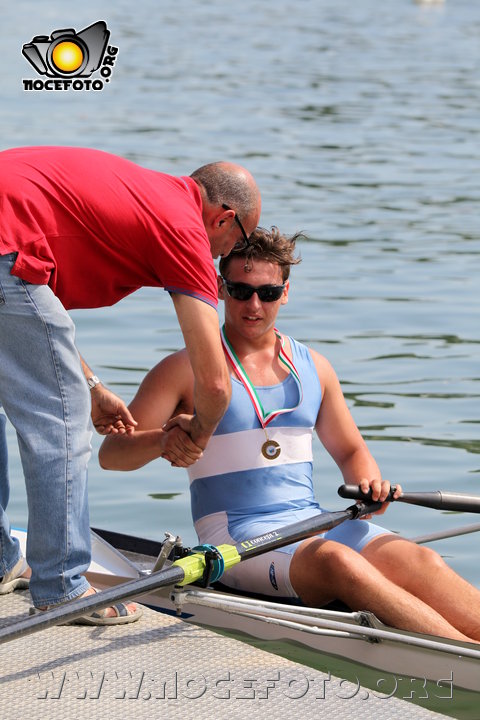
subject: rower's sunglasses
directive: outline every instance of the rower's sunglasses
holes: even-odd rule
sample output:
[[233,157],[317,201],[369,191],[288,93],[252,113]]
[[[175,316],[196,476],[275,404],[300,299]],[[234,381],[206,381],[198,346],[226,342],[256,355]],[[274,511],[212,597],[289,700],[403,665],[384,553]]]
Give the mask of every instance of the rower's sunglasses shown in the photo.
[[[246,249],[250,244],[249,237],[246,232],[236,212],[235,212],[234,216],[234,220],[237,224],[241,231],[243,238],[243,242],[241,241],[237,242],[234,246],[233,251],[240,251]],[[222,208],[226,210],[232,210],[226,203],[222,204]]]
[[261,302],[271,302],[279,300],[281,297],[285,288],[285,284],[281,285],[264,285],[255,287],[245,283],[237,282],[232,282],[222,277],[223,284],[224,284],[230,297],[236,300],[242,301],[246,301],[250,299],[254,293],[257,293],[258,297]]

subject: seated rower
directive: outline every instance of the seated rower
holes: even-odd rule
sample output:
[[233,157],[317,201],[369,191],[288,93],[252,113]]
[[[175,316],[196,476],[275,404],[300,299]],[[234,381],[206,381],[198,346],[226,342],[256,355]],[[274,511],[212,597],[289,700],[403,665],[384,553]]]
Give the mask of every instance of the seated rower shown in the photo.
[[[220,260],[219,295],[225,304],[225,324],[222,331],[225,352],[231,368],[232,396],[230,404],[205,450],[194,444],[187,433],[193,410],[194,377],[185,349],[165,358],[147,374],[129,408],[138,422],[135,434],[106,436],[100,451],[100,464],[106,469],[133,470],[158,457],[163,457],[176,466],[188,466],[193,518],[200,543],[235,543],[323,512],[315,499],[312,480],[312,429],[340,468],[345,483],[358,484],[365,493],[371,488],[373,499],[383,501],[390,490],[348,410],[337,376],[328,360],[315,351],[275,330],[279,308],[288,302],[290,266],[299,262],[294,256],[296,238],[288,238],[273,230],[256,229],[250,239],[251,245]],[[221,581],[235,589],[278,597],[298,597],[306,605],[322,607],[337,598],[354,610],[370,609],[380,620],[393,627],[466,641],[480,642],[480,592],[452,570],[436,552],[402,538],[364,519],[346,522],[321,535],[260,555],[227,571]]]

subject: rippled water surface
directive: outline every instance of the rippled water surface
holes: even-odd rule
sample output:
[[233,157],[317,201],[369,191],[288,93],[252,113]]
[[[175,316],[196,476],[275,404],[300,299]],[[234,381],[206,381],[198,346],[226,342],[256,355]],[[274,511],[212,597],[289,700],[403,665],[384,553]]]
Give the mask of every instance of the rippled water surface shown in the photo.
[[[314,2],[310,0],[227,3],[216,0],[143,3],[85,1],[74,11],[58,1],[37,4],[26,0],[3,10],[0,78],[1,148],[32,144],[88,145],[120,154],[142,164],[174,174],[187,174],[203,163],[224,157],[245,164],[256,176],[263,192],[262,225],[276,224],[287,232],[303,230],[309,238],[299,245],[303,262],[293,270],[291,295],[278,326],[325,354],[335,366],[353,414],[387,478],[413,491],[440,489],[479,493],[480,353],[479,291],[480,239],[478,224],[480,142],[478,127],[480,5],[469,0],[448,0],[444,5],[425,7],[407,0]],[[182,343],[171,303],[165,292],[146,288],[111,309],[74,313],[80,349],[102,380],[130,400],[146,370]],[[100,471],[94,455],[90,471],[91,524],[159,538],[165,529],[182,534],[186,543],[196,540],[190,524],[187,476],[159,461],[130,475]],[[21,79],[32,75],[20,51],[24,42],[59,27],[82,28],[100,19],[106,20],[120,54],[110,83],[101,93],[22,92]],[[380,522],[409,536],[474,522],[475,517],[396,505]],[[455,568],[480,585],[477,536],[470,535],[436,544]],[[335,494],[341,480],[335,465],[315,443],[316,484],[323,503],[338,508],[346,506]],[[26,522],[23,482],[11,431],[12,471],[11,519],[18,525]]]

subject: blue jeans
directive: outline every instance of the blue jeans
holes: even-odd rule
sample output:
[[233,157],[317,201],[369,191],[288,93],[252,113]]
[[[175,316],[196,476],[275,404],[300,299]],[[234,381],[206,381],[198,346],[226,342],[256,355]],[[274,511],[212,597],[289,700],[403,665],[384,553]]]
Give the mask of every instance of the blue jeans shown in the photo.
[[[35,606],[54,605],[81,595],[89,587],[84,575],[90,563],[90,541],[87,487],[87,465],[91,452],[90,396],[74,340],[74,325],[67,312],[48,286],[30,284],[10,274],[16,254],[0,256],[0,404],[16,431],[27,491],[28,515],[27,559],[32,571],[30,590]],[[0,413],[0,577],[14,566],[20,555],[18,544],[10,535],[10,525],[5,512],[9,497],[9,486],[5,432],[5,416]]]

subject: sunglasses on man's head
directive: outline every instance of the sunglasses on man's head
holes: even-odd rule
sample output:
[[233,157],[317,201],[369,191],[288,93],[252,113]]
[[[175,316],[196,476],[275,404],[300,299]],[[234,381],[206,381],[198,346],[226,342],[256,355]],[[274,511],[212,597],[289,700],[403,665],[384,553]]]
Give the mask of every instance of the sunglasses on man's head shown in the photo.
[[247,301],[252,297],[253,293],[257,293],[258,297],[261,302],[271,302],[279,300],[281,297],[285,288],[285,284],[281,285],[264,285],[256,287],[245,283],[237,282],[233,282],[222,278],[223,283],[225,286],[230,297],[236,300],[243,301]]

